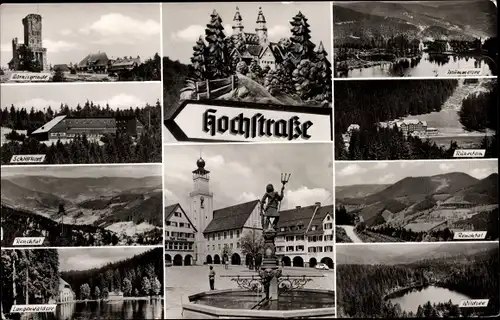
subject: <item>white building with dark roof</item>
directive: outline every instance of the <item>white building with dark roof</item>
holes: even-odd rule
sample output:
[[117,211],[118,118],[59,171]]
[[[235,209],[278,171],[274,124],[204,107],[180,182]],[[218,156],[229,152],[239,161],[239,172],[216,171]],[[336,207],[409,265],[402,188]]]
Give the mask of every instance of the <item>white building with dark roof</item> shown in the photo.
[[164,236],[165,254],[165,261],[173,263],[175,265],[191,265],[195,256],[195,235],[197,231],[190,219],[180,204],[176,203],[165,208],[165,232]]
[[333,268],[334,242],[333,236],[334,218],[334,214],[333,205],[322,206],[318,201],[316,204],[305,207],[298,206],[294,209],[286,210],[280,212],[280,219],[278,225],[278,234],[275,240],[276,252],[280,258],[284,266],[313,267],[320,263],[326,264],[329,268]]
[[[213,194],[210,190],[210,172],[205,168],[206,162],[201,157],[196,164],[198,168],[192,171],[193,189],[189,195],[189,211],[185,212],[178,203],[166,207],[165,245],[167,261],[171,261],[174,265],[209,264],[219,264],[227,260],[234,265],[246,265],[250,263],[251,256],[242,254],[240,243],[242,236],[249,233],[259,237],[262,233],[259,199],[214,210],[213,205]],[[285,266],[314,266],[321,261],[333,268],[333,205],[322,206],[317,203],[311,206],[281,211],[281,215],[278,227],[278,236],[276,240],[277,254]],[[176,250],[175,243],[179,241],[172,236],[172,232],[182,232],[189,235],[181,248],[179,243]],[[180,230],[181,219],[184,227],[189,224],[187,229]]]
[[72,117],[64,115],[60,115],[55,117],[51,120],[31,133],[30,135],[40,141],[54,141],[68,139],[73,139],[77,136],[82,136],[85,134],[89,140],[98,140],[103,136],[107,134],[115,134],[119,133],[137,137],[141,134],[144,128],[143,124],[134,116],[100,117]]

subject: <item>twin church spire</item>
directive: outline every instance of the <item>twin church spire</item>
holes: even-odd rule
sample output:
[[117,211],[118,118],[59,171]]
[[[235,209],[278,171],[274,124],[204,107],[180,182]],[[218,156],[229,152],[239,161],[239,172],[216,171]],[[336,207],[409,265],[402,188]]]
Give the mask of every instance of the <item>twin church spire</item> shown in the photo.
[[[258,37],[261,44],[267,44],[268,40],[266,20],[261,7],[259,7],[258,15],[256,20],[256,24],[255,33]],[[233,31],[233,35],[237,35],[243,33],[244,26],[242,20],[243,20],[238,7],[236,7],[236,12],[233,19],[233,25],[232,27]]]

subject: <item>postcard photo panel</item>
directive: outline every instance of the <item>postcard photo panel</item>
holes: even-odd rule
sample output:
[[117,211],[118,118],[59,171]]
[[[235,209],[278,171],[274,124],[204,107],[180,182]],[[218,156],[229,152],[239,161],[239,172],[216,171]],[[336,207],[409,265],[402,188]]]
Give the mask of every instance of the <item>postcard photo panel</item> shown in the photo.
[[360,162],[344,162],[336,164],[336,243],[387,242],[417,242],[472,241],[497,241],[499,236],[498,193],[498,160],[484,160],[412,161]]
[[336,250],[338,300],[337,305],[338,318],[345,318],[487,318],[497,316],[500,310],[498,287],[499,287],[499,241],[490,242],[440,243],[410,244],[406,243],[376,244],[338,244]]
[[425,79],[369,80],[360,81],[356,80],[335,81],[335,160],[404,160],[435,159],[498,158],[497,126],[498,102],[497,83],[495,79],[477,78],[460,79]]
[[162,179],[162,164],[146,164],[140,165],[76,166],[10,166],[2,168],[1,190],[2,214],[1,218],[2,232],[2,247],[22,246],[29,247],[70,247],[159,245],[163,244]]
[[66,248],[34,249],[3,249],[1,255],[2,277],[2,314],[5,319],[45,319],[52,320],[77,319],[164,319],[164,286],[163,249],[159,247],[147,248],[143,247],[129,248]]
[[97,3],[75,4],[65,4],[4,4],[0,16],[2,32],[0,36],[2,49],[0,83],[59,82],[105,82],[128,81],[161,81],[161,38],[160,3],[113,4]]
[[161,83],[117,83],[115,84],[62,84],[57,86],[45,84],[12,85],[2,86],[1,95],[2,104],[1,129],[1,157],[2,165],[28,164],[32,163],[45,164],[94,164],[117,163],[161,163],[161,102]]
[[497,7],[496,0],[454,0],[446,1],[433,0],[429,1],[333,1],[334,60],[334,78],[415,78],[496,77],[498,72]]
[[234,309],[248,317],[265,316],[271,318],[298,313],[302,317],[335,316],[333,185],[332,143],[302,143],[240,144],[194,144],[165,146],[164,180],[165,208],[165,254],[167,291],[166,312],[167,318],[178,318],[182,315],[197,318],[204,310],[210,313],[233,315]]
[[293,141],[331,141],[332,80],[331,57],[331,31],[328,25],[330,10],[329,3],[229,3],[163,4],[163,67],[165,124],[169,143],[180,141]]

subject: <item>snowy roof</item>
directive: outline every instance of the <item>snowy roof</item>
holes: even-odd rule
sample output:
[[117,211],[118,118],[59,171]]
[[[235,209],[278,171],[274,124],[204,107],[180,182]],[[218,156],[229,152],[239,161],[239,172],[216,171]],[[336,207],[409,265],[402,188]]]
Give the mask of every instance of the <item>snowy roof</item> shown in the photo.
[[67,115],[60,115],[62,116],[57,116],[45,124],[41,127],[32,132],[32,134],[36,134],[45,133],[49,131],[60,122],[67,117],[65,116]]

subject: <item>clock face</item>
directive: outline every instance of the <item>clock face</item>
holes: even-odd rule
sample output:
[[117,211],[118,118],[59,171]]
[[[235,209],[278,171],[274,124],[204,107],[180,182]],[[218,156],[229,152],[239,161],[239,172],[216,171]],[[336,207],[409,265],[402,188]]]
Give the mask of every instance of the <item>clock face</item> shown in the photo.
[[201,195],[200,200],[203,201],[204,199],[203,195],[202,197]]

